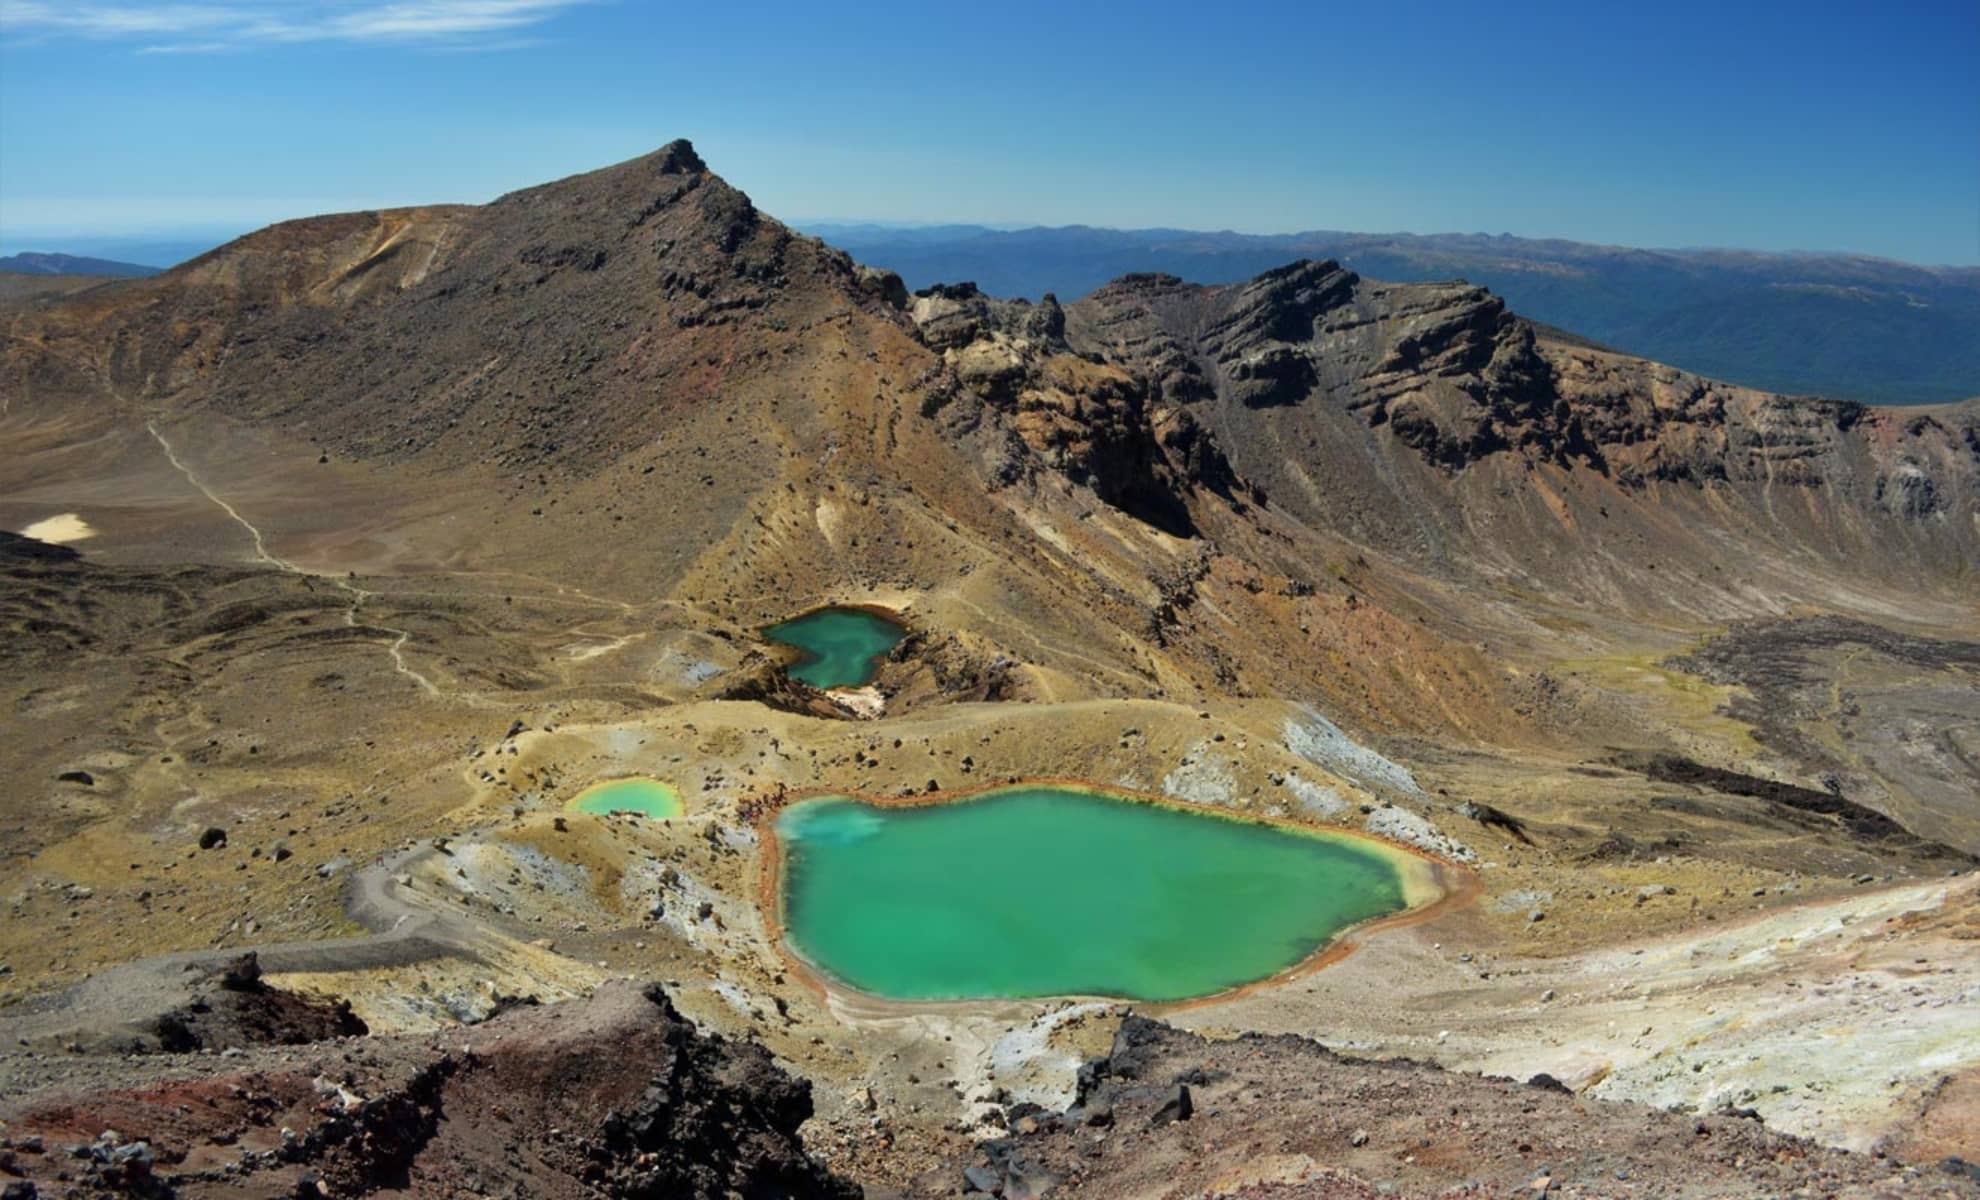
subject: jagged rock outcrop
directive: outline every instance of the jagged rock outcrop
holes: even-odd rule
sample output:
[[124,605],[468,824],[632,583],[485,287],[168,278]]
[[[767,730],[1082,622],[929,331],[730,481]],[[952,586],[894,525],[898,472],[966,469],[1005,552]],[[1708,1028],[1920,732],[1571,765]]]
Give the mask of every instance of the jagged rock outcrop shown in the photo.
[[[1980,402],[1927,410],[1876,409],[1849,402],[1781,396],[1719,383],[1667,366],[1616,354],[1523,320],[1485,290],[1460,283],[1396,285],[1367,280],[1333,262],[1299,262],[1236,285],[1203,288],[1160,275],[1127,276],[1064,308],[1067,352],[1140,381],[1150,407],[1173,405],[1238,477],[1304,522],[1416,559],[1498,558],[1535,564],[1560,552],[1600,561],[1599,539],[1614,539],[1617,552],[1701,562],[1718,555],[1705,540],[1679,546],[1672,519],[1688,538],[1701,525],[1722,525],[1726,507],[1768,513],[1766,538],[1789,554],[1814,545],[1853,568],[1881,559],[1926,575],[1980,551]],[[1492,528],[1521,529],[1516,541],[1495,542]],[[1800,494],[1790,505],[1768,499],[1781,490]]]
[[[1507,310],[1498,296],[1468,285],[1390,285],[1367,281],[1331,262],[1299,262],[1228,287],[1192,287],[1167,276],[1130,276],[1087,297],[1069,311],[1073,350],[1168,381],[1172,393],[1249,410],[1322,404],[1354,413],[1371,429],[1385,427],[1403,444],[1445,470],[1458,471],[1496,453],[1514,453],[1531,462],[1587,467],[1636,486],[1656,480],[1781,482],[1814,486],[1857,447],[1851,436],[1870,411],[1855,403],[1776,396],[1714,382],[1670,368],[1553,337]],[[1908,420],[1901,438],[1919,440],[1921,449],[1899,454],[1877,478],[1891,511],[1920,515],[1937,510],[1942,476],[1948,469],[1968,483],[1980,463],[1963,432],[1974,428],[1972,413]]]
[[0,1105],[12,1144],[37,1148],[8,1155],[9,1171],[54,1195],[71,1162],[90,1157],[58,1149],[70,1143],[104,1147],[100,1160],[113,1166],[120,1147],[142,1145],[143,1168],[139,1194],[177,1197],[394,1195],[445,1198],[466,1194],[560,1197],[780,1197],[852,1200],[860,1193],[807,1156],[798,1129],[812,1114],[809,1086],[780,1070],[761,1047],[702,1034],[683,1018],[659,988],[612,984],[584,1002],[511,1011],[477,1029],[471,1046],[458,1035],[376,1037],[324,1047],[262,1052],[196,1081],[150,1079]]
[[251,952],[207,976],[188,1003],[162,1014],[152,1022],[139,1048],[170,1053],[210,1052],[259,1045],[298,1045],[335,1038],[366,1035],[368,1028],[344,999],[320,1000],[265,984],[255,954]]
[[1250,1035],[1212,1041],[1136,1015],[1124,1019],[1108,1054],[1080,1068],[1077,1102],[1061,1113],[1020,1104],[1009,1109],[1010,1135],[983,1143],[933,1183],[1007,1197],[1104,1197],[1111,1200],[1212,1193],[1237,1187],[1248,1196],[1372,1198],[1387,1194],[1655,1194],[1768,1198],[1806,1187],[1848,1196],[1962,1196],[1974,1187],[1958,1160],[1922,1170],[1883,1157],[1829,1150],[1767,1129],[1750,1110],[1695,1114],[1589,1101],[1543,1073],[1522,1081],[1451,1072],[1407,1060],[1359,1061],[1300,1037]]
[[1185,407],[1164,403],[1158,379],[1076,354],[1066,340],[1066,316],[1054,296],[1037,303],[992,300],[968,283],[919,292],[909,310],[925,343],[941,352],[953,383],[937,389],[935,409],[959,435],[977,431],[990,416],[994,428],[1029,452],[1003,455],[994,471],[1005,483],[1013,480],[1030,460],[1091,488],[1103,500],[1174,535],[1191,536],[1196,530],[1189,510],[1197,488],[1230,501],[1241,486],[1209,436]]
[[[1760,560],[1817,546],[1851,570],[1884,560],[1906,575],[1941,578],[1946,564],[1980,552],[1980,403],[1920,412],[1755,392],[1612,352],[1520,319],[1489,291],[1461,283],[1397,285],[1369,281],[1335,263],[1299,261],[1237,285],[1204,288],[1164,275],[1129,275],[1070,305],[992,300],[970,283],[925,289],[908,306],[920,338],[944,360],[924,406],[959,444],[974,440],[989,476],[1004,485],[1039,469],[1056,470],[1120,508],[1174,533],[1195,534],[1209,512],[1271,501],[1304,524],[1422,562],[1510,561],[1559,583],[1545,563],[1571,553],[1591,565],[1590,587],[1659,595],[1640,580],[1663,557],[1712,570],[1722,552],[1705,530],[1724,524],[1726,507],[1769,514],[1768,528],[1741,527],[1733,537],[1768,542]],[[1770,497],[1784,489],[1800,498],[1778,505]]]

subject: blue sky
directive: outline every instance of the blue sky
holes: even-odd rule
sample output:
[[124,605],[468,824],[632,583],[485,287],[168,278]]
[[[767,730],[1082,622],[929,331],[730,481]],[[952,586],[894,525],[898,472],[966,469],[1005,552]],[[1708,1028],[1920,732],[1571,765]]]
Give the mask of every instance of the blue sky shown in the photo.
[[82,235],[228,233],[311,212],[437,201],[468,201],[623,159],[686,135],[715,169],[783,217],[1289,230],[1486,231],[1643,245],[1843,250],[1929,262],[1980,264],[1980,0],[1865,3],[1392,3],[914,4],[648,3],[637,0],[185,0],[0,0],[0,243],[9,249]]

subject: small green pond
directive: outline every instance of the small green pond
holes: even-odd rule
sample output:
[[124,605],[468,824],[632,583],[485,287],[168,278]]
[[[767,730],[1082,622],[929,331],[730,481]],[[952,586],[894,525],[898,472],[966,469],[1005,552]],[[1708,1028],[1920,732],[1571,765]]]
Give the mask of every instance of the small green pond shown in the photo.
[[684,810],[683,800],[675,789],[657,780],[640,777],[629,777],[598,783],[584,790],[571,803],[570,807],[575,811],[602,815],[623,812],[633,812],[649,818],[662,819],[681,815]]
[[764,629],[764,635],[773,641],[794,647],[801,652],[799,660],[786,671],[791,678],[820,689],[863,686],[872,680],[879,662],[907,633],[900,624],[868,610],[853,608],[823,608]]
[[776,826],[784,846],[782,896],[786,934],[795,950],[823,972],[869,994],[903,1001],[1093,995],[1162,1002],[1204,996],[1272,976],[1310,956],[1347,926],[1405,908],[1405,887],[1393,851],[1358,839],[1199,814],[1082,789],[1021,785],[927,807],[885,807],[832,796],[785,809]]

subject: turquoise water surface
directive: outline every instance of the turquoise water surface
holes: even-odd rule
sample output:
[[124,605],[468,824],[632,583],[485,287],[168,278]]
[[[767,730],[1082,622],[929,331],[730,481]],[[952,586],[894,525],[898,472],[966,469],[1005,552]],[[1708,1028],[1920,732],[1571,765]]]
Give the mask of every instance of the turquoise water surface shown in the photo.
[[801,657],[787,672],[791,678],[820,689],[862,686],[871,681],[881,660],[907,632],[901,625],[869,611],[852,608],[825,608],[770,627],[764,631],[766,638],[800,649]]
[[576,811],[602,815],[618,812],[634,812],[650,818],[665,818],[682,815],[684,804],[678,792],[668,785],[650,778],[630,777],[603,782],[587,788],[572,801],[570,807]]
[[1405,907],[1399,869],[1382,849],[1352,838],[1198,814],[1073,788],[1024,785],[928,807],[883,807],[836,796],[803,802],[782,813],[776,826],[784,844],[783,907],[787,935],[795,950],[825,973],[875,996],[907,1000],[1097,995],[1161,1002],[1208,995],[1274,975],[1313,954],[1343,928]]

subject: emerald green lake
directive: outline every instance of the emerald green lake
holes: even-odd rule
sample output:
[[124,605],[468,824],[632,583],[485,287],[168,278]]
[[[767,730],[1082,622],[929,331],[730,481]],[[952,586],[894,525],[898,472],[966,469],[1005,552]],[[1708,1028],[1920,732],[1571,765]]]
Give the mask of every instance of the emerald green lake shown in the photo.
[[771,640],[797,648],[801,653],[800,660],[786,671],[791,678],[820,689],[862,686],[872,680],[879,662],[906,634],[901,625],[869,611],[850,608],[825,608],[770,627],[763,632]]
[[631,777],[602,782],[586,789],[572,801],[571,808],[576,811],[601,815],[619,812],[634,812],[650,818],[667,818],[681,815],[684,810],[682,799],[676,790],[660,781],[647,778]]
[[1403,879],[1384,849],[1354,839],[1198,814],[1069,788],[1021,786],[927,807],[882,807],[847,798],[809,800],[783,811],[776,826],[784,846],[782,896],[787,937],[798,953],[825,973],[870,994],[902,1001],[1096,995],[1160,1002],[1203,996],[1269,977],[1303,960],[1348,926],[1405,907]]

